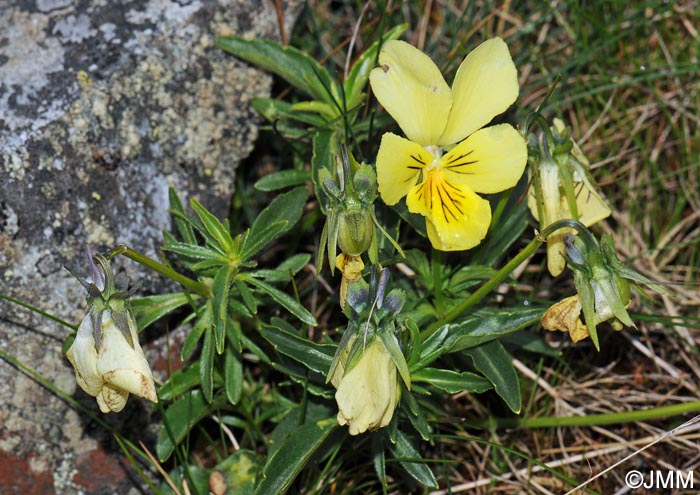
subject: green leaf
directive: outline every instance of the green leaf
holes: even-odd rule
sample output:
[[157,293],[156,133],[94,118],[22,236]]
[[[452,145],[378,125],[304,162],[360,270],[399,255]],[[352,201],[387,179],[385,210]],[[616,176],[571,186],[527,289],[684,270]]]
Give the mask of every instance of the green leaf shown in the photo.
[[246,309],[250,312],[251,316],[257,313],[257,307],[259,302],[254,296],[248,286],[240,280],[236,278],[235,285],[242,299]]
[[263,326],[260,331],[261,336],[271,343],[276,351],[292,358],[305,366],[309,369],[322,375],[326,376],[331,365],[335,351],[335,345],[319,344],[283,329],[272,326]]
[[199,362],[199,372],[201,385],[204,396],[207,401],[212,401],[213,397],[213,373],[215,354],[215,350],[213,332],[210,330],[205,333],[203,346]]
[[176,445],[181,442],[195,425],[205,417],[221,407],[227,400],[223,397],[218,397],[215,401],[207,402],[200,391],[195,389],[176,401],[165,411],[156,446],[156,452],[159,460],[164,463],[172,454]]
[[422,344],[420,359],[416,362],[411,364],[410,370],[414,372],[426,366],[430,363],[449,350],[449,346],[445,345],[445,341],[449,336],[449,325],[444,325],[431,334]]
[[263,469],[261,478],[255,490],[255,495],[282,494],[287,492],[295,478],[325,441],[338,426],[337,419],[334,417],[313,423],[301,425],[292,432],[269,459]]
[[192,329],[186,338],[181,351],[181,358],[184,362],[190,357],[196,348],[199,341],[204,332],[212,328],[213,324],[213,313],[211,301],[210,299],[199,311],[199,315]]
[[496,261],[506,252],[511,245],[521,239],[521,235],[528,225],[530,214],[529,210],[526,205],[527,201],[523,201],[519,204],[515,204],[510,210],[501,215],[500,220],[492,223],[492,230],[489,232],[485,241],[475,252],[472,263],[488,266],[493,266]]
[[331,171],[331,177],[335,176],[335,157],[339,155],[338,145],[339,141],[338,131],[333,128],[324,127],[317,130],[313,137],[313,152],[311,162],[311,170],[312,180],[314,184],[314,191],[319,201],[320,207],[322,212],[327,215],[330,207],[329,197],[324,191],[322,187],[319,175],[319,171],[324,168]]
[[325,401],[321,403],[305,399],[301,404],[291,407],[286,405],[284,415],[269,436],[269,441],[268,456],[272,455],[283,445],[285,440],[301,425],[313,423],[324,420],[335,413],[335,405],[331,406]]
[[228,346],[225,353],[224,368],[224,381],[226,397],[231,404],[236,405],[239,401],[241,397],[243,388],[243,369],[241,359],[241,357],[236,350]]
[[379,335],[384,346],[391,357],[407,389],[410,390],[411,386],[411,375],[404,356],[401,350],[397,339],[393,332],[389,331],[380,331]]
[[521,393],[517,374],[513,366],[510,355],[498,340],[493,340],[476,347],[464,351],[466,355],[470,356],[476,369],[484,375],[494,386],[496,392],[506,403],[511,410],[516,414],[521,411],[522,403]]
[[259,224],[254,232],[250,229],[244,237],[242,256],[242,260],[247,260],[256,254],[271,242],[284,234],[291,228],[287,221],[279,221],[274,223],[265,225]]
[[376,474],[383,488],[383,492],[387,494],[387,485],[386,466],[385,451],[381,435],[371,435],[372,443],[372,459]]
[[281,77],[294,86],[316,99],[334,105],[338,99],[337,90],[334,81],[324,67],[309,55],[291,46],[284,47],[276,42],[264,39],[256,39],[248,40],[238,37],[219,37],[216,41],[216,46],[221,49],[266,70],[274,73]]
[[137,322],[137,326],[140,332],[154,322],[178,308],[186,304],[193,299],[193,296],[181,292],[177,293],[165,294],[130,299],[131,307]]
[[169,378],[158,390],[158,397],[160,401],[171,401],[196,387],[200,384],[199,368],[198,363],[195,363],[173,373]]
[[428,368],[424,368],[411,375],[414,382],[426,382],[448,393],[453,394],[464,391],[476,393],[481,393],[493,388],[492,384],[482,376],[469,372],[458,372],[444,369]]
[[274,191],[293,186],[303,185],[311,179],[311,175],[309,171],[303,170],[285,170],[269,174],[257,181],[254,185],[255,189],[262,191]]
[[212,284],[213,302],[212,300],[213,310],[213,326],[216,350],[217,354],[222,354],[224,349],[224,344],[226,332],[226,328],[229,323],[228,307],[231,287],[235,273],[235,269],[231,266],[227,264],[220,269],[217,273]]
[[196,244],[196,239],[193,227],[192,222],[186,214],[182,204],[174,188],[170,187],[169,190],[169,197],[170,209],[175,226],[181,238],[185,243]]
[[300,271],[310,260],[310,255],[306,253],[303,253],[292,256],[281,263],[276,268],[271,270],[267,269],[256,270],[250,274],[257,278],[262,278],[269,282],[287,282],[291,280],[293,275]]
[[448,324],[448,339],[446,343],[449,347],[449,352],[455,352],[470,348],[520,330],[539,321],[544,312],[542,308],[526,308],[499,309],[497,314],[485,316],[473,315],[458,323]]
[[294,120],[315,127],[321,127],[326,125],[326,121],[321,117],[316,114],[303,111],[295,110],[292,104],[285,101],[269,98],[255,98],[252,102],[252,107],[269,121],[275,124],[275,129],[279,130],[284,136],[288,133],[300,133],[300,135],[306,135],[309,131],[306,129],[295,128],[285,124],[284,120]]
[[312,326],[316,326],[317,322],[314,316],[299,303],[287,294],[262,281],[247,276],[246,281],[271,297],[275,301],[289,311],[293,315],[303,322]]
[[292,228],[301,217],[308,195],[308,190],[304,187],[299,187],[279,195],[259,214],[245,237],[240,255],[243,260],[248,259],[268,244]]
[[235,246],[232,236],[228,230],[220,221],[195,199],[191,199],[190,205],[197,214],[206,230],[216,242],[223,252],[229,255],[234,253]]
[[421,436],[424,441],[430,441],[431,428],[425,419],[422,408],[419,405],[413,393],[407,392],[402,394],[402,399],[407,407],[408,411],[404,410],[407,414],[406,415],[414,428]]
[[172,243],[168,243],[163,246],[164,250],[172,252],[180,256],[184,256],[193,260],[201,260],[214,261],[219,264],[226,263],[228,260],[224,253],[216,249],[208,247],[191,244],[176,242]]
[[424,485],[430,487],[437,487],[437,481],[431,470],[422,458],[417,450],[411,443],[409,439],[399,430],[397,430],[396,444],[389,444],[390,449],[395,458],[399,461],[402,466],[415,480]]

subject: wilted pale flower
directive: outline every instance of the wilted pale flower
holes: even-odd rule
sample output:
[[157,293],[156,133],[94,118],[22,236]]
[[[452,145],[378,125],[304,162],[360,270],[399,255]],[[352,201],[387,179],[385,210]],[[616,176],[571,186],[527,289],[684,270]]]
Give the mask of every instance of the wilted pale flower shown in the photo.
[[[582,322],[581,318],[582,306],[579,294],[573,296],[567,297],[551,306],[544,314],[541,319],[543,328],[550,331],[557,331],[568,332],[572,341],[577,342],[589,337],[590,333],[588,327]],[[594,285],[595,302],[594,303],[594,321],[596,325],[610,320],[611,326],[616,330],[622,330],[623,325],[619,319],[613,314],[612,307],[607,303],[607,299],[599,286]],[[629,298],[626,303],[629,304]]]
[[81,323],[74,341],[66,353],[68,359],[74,367],[78,385],[87,393],[95,397],[102,413],[118,412],[124,409],[129,392],[157,403],[157,396],[151,371],[138,340],[137,326],[124,292],[116,292],[112,273],[108,262],[100,256],[95,256],[104,272],[105,285],[102,291],[95,283],[89,284],[81,280],[89,293],[90,310]]
[[336,267],[341,271],[342,275],[340,290],[339,300],[341,308],[344,308],[349,284],[358,281],[362,276],[362,271],[364,270],[365,266],[360,256],[351,256],[344,252],[336,257]]
[[348,345],[331,377],[331,381],[337,389],[335,396],[339,410],[337,418],[340,425],[348,425],[350,434],[355,435],[387,426],[390,422],[399,399],[399,387],[396,366],[380,337],[376,337],[368,344],[353,366],[349,369],[344,368],[352,345]]
[[[554,125],[549,129],[554,142],[550,143],[545,139],[540,144],[540,150],[528,196],[528,206],[536,220],[540,222],[541,231],[558,220],[569,219],[577,220],[587,227],[599,222],[611,214],[610,209],[597,191],[589,172],[590,165],[587,159],[576,143],[571,138],[562,120],[554,119]],[[547,259],[548,269],[552,276],[559,276],[565,268],[565,249],[563,240],[565,234],[576,232],[572,229],[560,229],[547,237]]]
[[[583,225],[578,224],[579,236],[566,234],[564,239],[569,267],[573,270],[576,289],[578,294],[556,303],[546,311],[542,318],[543,327],[548,330],[558,330],[568,332],[575,342],[590,336],[596,348],[600,349],[596,326],[603,322],[609,322],[615,330],[621,330],[623,326],[636,327],[626,310],[630,302],[630,282],[643,283],[659,293],[666,293],[665,290],[623,264],[617,257],[611,236],[603,235],[599,243]],[[585,324],[579,319],[583,312]]]
[[407,139],[388,132],[383,136],[376,160],[378,188],[383,201],[392,206],[405,196],[408,210],[425,216],[427,234],[434,248],[445,251],[466,250],[479,244],[487,233],[491,220],[490,203],[478,195],[496,193],[514,187],[523,173],[527,158],[527,149],[524,138],[512,126],[505,124],[484,127],[497,115],[502,113],[516,100],[519,90],[516,70],[505,42],[498,37],[483,42],[466,57],[458,69],[452,88],[448,86],[438,68],[427,55],[405,42],[393,40],[385,43],[379,55],[379,66],[370,73],[371,86],[376,98],[401,127]]

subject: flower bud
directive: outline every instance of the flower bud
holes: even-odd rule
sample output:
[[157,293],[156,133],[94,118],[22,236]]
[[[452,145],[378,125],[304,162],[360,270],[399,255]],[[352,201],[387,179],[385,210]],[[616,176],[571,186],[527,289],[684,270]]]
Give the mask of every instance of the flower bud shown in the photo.
[[338,223],[338,244],[341,250],[348,255],[353,256],[359,256],[369,248],[374,235],[374,226],[371,214],[369,210],[364,208],[345,210],[339,214]]
[[[536,220],[539,220],[541,231],[558,220],[569,219],[577,220],[586,226],[590,226],[602,220],[611,214],[610,209],[597,191],[589,172],[590,164],[581,150],[569,136],[569,132],[560,119],[554,119],[554,124],[550,129],[553,143],[543,137],[538,149],[532,155],[538,157],[535,167],[531,172],[533,177],[528,195],[528,206]],[[565,267],[565,250],[563,240],[565,234],[575,232],[570,229],[561,229],[547,237],[547,262],[549,272],[554,276],[561,274]]]

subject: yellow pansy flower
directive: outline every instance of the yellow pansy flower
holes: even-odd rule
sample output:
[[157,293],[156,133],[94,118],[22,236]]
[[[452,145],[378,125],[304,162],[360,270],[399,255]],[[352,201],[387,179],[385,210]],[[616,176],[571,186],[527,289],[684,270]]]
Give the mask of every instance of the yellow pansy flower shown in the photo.
[[426,216],[426,229],[432,245],[438,250],[451,251],[470,249],[480,243],[487,233],[491,219],[490,203],[477,195],[497,193],[515,186],[524,171],[527,159],[527,147],[524,139],[512,126],[505,124],[483,127],[497,115],[505,111],[517,98],[519,90],[516,70],[505,42],[498,37],[481,44],[466,57],[458,69],[452,88],[448,86],[438,68],[427,55],[405,42],[393,40],[386,43],[379,54],[379,66],[371,71],[370,78],[372,89],[379,102],[397,122],[405,134],[406,139],[390,132],[383,135],[376,161],[378,188],[382,199],[389,205],[395,204],[405,195],[409,211]]

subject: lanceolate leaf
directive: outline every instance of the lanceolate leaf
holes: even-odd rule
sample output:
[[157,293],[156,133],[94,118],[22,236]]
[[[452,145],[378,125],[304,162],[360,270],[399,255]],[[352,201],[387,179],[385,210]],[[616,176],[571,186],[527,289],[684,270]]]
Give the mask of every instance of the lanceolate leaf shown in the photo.
[[542,316],[544,309],[527,307],[500,310],[494,315],[473,315],[461,322],[448,325],[448,337],[445,344],[449,347],[449,352],[455,352],[470,348],[525,328],[537,322]]
[[235,272],[234,268],[227,264],[220,269],[216,275],[212,284],[213,302],[213,326],[215,341],[216,352],[219,354],[223,353],[224,347],[224,343],[228,321],[228,306],[231,287]]
[[278,43],[270,40],[260,39],[247,40],[239,37],[219,37],[216,42],[216,46],[227,52],[278,75],[294,86],[316,99],[334,105],[337,98],[335,84],[328,72],[312,57],[290,46],[284,47]]
[[311,177],[310,172],[305,170],[284,170],[267,175],[258,181],[253,185],[257,190],[264,191],[273,191],[289,187],[302,185],[309,181]]
[[320,374],[326,376],[331,365],[335,350],[335,346],[319,344],[287,331],[276,327],[266,326],[260,330],[261,335],[272,344],[275,349],[280,353],[290,357],[302,364],[311,370]]
[[416,382],[427,382],[440,389],[452,394],[464,391],[470,392],[481,393],[493,388],[492,384],[488,380],[481,376],[470,372],[459,372],[443,369],[429,368],[425,368],[412,375],[412,379]]
[[247,282],[268,295],[274,300],[281,305],[300,320],[305,323],[313,326],[318,325],[313,315],[306,310],[303,306],[287,294],[264,282],[250,277],[246,277]]
[[283,443],[268,460],[263,470],[261,478],[255,490],[255,495],[282,494],[287,492],[295,478],[314,454],[324,443],[338,426],[337,419],[334,417],[312,423],[301,425],[290,434]]
[[407,437],[398,429],[395,445],[390,445],[390,449],[394,456],[411,476],[420,483],[426,486],[433,487],[437,487],[437,481],[433,473],[421,457],[419,453]]
[[223,252],[228,254],[233,252],[234,248],[234,241],[229,231],[218,219],[196,200],[192,199],[190,202],[192,209],[196,212],[208,234],[212,237]]
[[466,354],[471,357],[475,368],[483,374],[494,386],[495,390],[513,412],[519,413],[522,406],[522,401],[518,377],[512,363],[510,355],[499,341],[494,340],[465,351]]
[[135,298],[131,300],[131,306],[140,332],[151,324],[172,311],[186,304],[194,298],[181,292],[176,293],[156,295],[139,298]]
[[269,243],[274,240],[293,227],[301,217],[304,206],[309,193],[305,187],[298,187],[288,192],[278,195],[258,216],[246,235],[240,255],[243,260],[250,258]]

